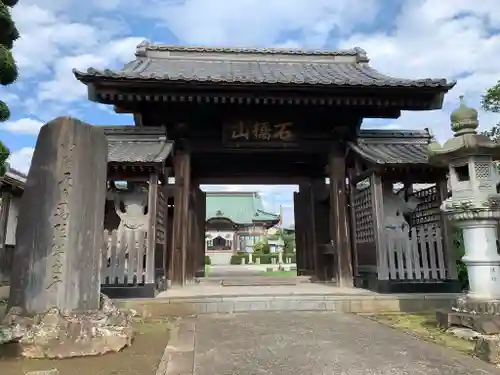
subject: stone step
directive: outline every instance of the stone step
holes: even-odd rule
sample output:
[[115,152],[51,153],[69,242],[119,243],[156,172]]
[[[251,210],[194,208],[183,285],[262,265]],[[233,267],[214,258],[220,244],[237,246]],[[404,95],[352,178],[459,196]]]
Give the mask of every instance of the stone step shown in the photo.
[[[257,311],[320,311],[358,313],[365,313],[424,312],[452,306],[458,295],[442,294],[413,294],[374,295],[324,294],[312,294],[304,295],[293,293],[287,294],[276,295],[230,295],[181,297],[146,299],[116,300],[117,305],[122,308],[133,309],[142,316],[158,317],[171,316],[189,316],[194,314],[215,313],[237,313]],[[292,291],[297,288],[290,288]]]
[[221,280],[220,284],[223,286],[263,286],[286,285],[297,285],[298,281],[294,278],[277,277],[267,276],[265,277],[259,277],[237,278],[225,278]]
[[230,284],[237,283],[242,286],[251,285],[293,285],[306,283],[310,283],[311,281],[309,276],[282,277],[264,276],[250,276],[246,277],[238,276],[228,276],[224,277],[220,276],[210,276],[208,277],[199,278],[198,280],[200,284],[209,285],[221,285],[224,283],[227,287]]

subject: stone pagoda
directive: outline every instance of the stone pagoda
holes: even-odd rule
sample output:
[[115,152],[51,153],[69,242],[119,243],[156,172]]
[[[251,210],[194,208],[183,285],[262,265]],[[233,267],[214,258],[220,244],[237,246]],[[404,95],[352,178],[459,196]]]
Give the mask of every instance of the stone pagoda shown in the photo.
[[477,133],[478,124],[478,113],[475,109],[467,107],[462,96],[460,98],[460,107],[451,114],[451,129],[455,132],[454,137],[450,139],[442,146],[435,141],[431,142],[429,146],[429,157],[431,162],[448,165],[450,184],[452,195],[442,203],[441,210],[455,225],[463,231],[465,254],[462,259],[467,268],[469,279],[469,291],[467,295],[468,299],[487,301],[492,300],[500,300],[500,256],[497,250],[498,235],[497,230],[500,217],[500,195],[496,189],[499,182],[499,173],[493,161],[500,159],[500,144],[494,142],[486,136]]
[[465,255],[461,258],[467,268],[469,279],[469,290],[466,295],[458,298],[455,307],[436,311],[436,319],[439,327],[455,329],[451,326],[467,327],[476,340],[474,353],[481,358],[493,363],[500,363],[500,256],[498,250],[498,228],[500,217],[500,195],[497,187],[500,181],[498,169],[494,162],[500,159],[500,145],[494,142],[486,136],[477,133],[478,124],[478,113],[475,109],[467,107],[461,96],[459,108],[451,114],[451,128],[456,134],[442,146],[433,140],[428,147],[430,163],[448,166],[451,196],[442,203],[441,210],[463,233]]

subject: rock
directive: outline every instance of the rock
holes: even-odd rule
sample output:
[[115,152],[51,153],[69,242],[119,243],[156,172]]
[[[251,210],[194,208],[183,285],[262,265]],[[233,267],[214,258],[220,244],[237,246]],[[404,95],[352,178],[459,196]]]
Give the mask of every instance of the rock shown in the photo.
[[100,283],[100,256],[102,244],[106,183],[108,146],[106,137],[101,129],[68,117],[60,117],[44,125],[40,130],[20,206],[16,235],[16,248],[11,279],[9,307],[18,306],[29,315],[45,312],[54,307],[63,312],[94,310],[99,309]]
[[66,358],[84,356],[100,355],[110,352],[117,352],[132,344],[133,332],[131,315],[119,310],[108,297],[101,295],[101,309],[97,310],[71,314],[63,313],[57,308],[51,308],[46,313],[38,314],[33,317],[26,317],[18,314],[19,309],[12,309],[4,320],[4,324],[0,329],[0,339],[3,343],[12,342],[18,345],[17,353],[26,358]]
[[452,326],[457,326],[466,327],[482,334],[491,335],[500,333],[500,316],[496,315],[489,315],[477,314],[469,312],[455,311],[448,309],[440,309],[436,311],[436,319],[438,327],[446,329]]
[[472,341],[477,339],[480,335],[479,333],[469,328],[455,327],[451,327],[446,331],[448,332],[459,338]]
[[500,364],[500,335],[482,335],[478,337],[474,350],[474,354],[479,358],[487,362],[495,364]]

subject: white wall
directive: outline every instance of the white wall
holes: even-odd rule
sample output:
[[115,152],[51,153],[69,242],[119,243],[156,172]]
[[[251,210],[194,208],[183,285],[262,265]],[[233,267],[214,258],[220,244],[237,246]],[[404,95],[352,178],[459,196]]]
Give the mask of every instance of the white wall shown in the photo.
[[15,236],[17,228],[18,217],[19,213],[19,207],[21,199],[20,197],[12,197],[10,202],[10,206],[7,223],[6,238],[6,245],[10,245],[15,246]]

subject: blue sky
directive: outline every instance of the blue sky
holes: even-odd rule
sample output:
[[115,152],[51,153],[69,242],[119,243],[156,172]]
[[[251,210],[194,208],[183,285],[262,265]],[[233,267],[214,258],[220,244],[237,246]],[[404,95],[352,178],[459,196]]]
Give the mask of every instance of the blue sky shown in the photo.
[[[20,81],[7,88],[0,88],[1,98],[11,106],[12,116],[9,121],[0,125],[0,137],[12,151],[11,164],[25,172],[29,165],[38,130],[42,124],[60,115],[71,115],[93,124],[132,124],[131,116],[114,114],[111,108],[87,101],[85,86],[75,81],[71,68],[85,69],[90,66],[116,68],[133,59],[135,46],[145,39],[159,43],[216,46],[336,48],[361,47],[367,51],[372,66],[389,75],[412,78],[441,77],[458,80],[458,85],[448,94],[442,111],[404,113],[398,120],[366,120],[363,127],[418,129],[430,127],[441,142],[449,136],[449,114],[457,105],[459,95],[464,94],[469,105],[478,107],[481,94],[500,79],[500,8],[497,0],[472,1],[468,0],[439,1],[435,0],[267,0],[87,0],[83,2],[74,0],[21,0],[12,12],[22,36],[14,51],[20,70]],[[293,186],[223,186],[216,189],[260,191],[268,208],[276,212],[282,204],[285,208],[285,223],[293,221],[292,200]],[[489,127],[500,120],[495,114],[481,112],[481,127]]]

